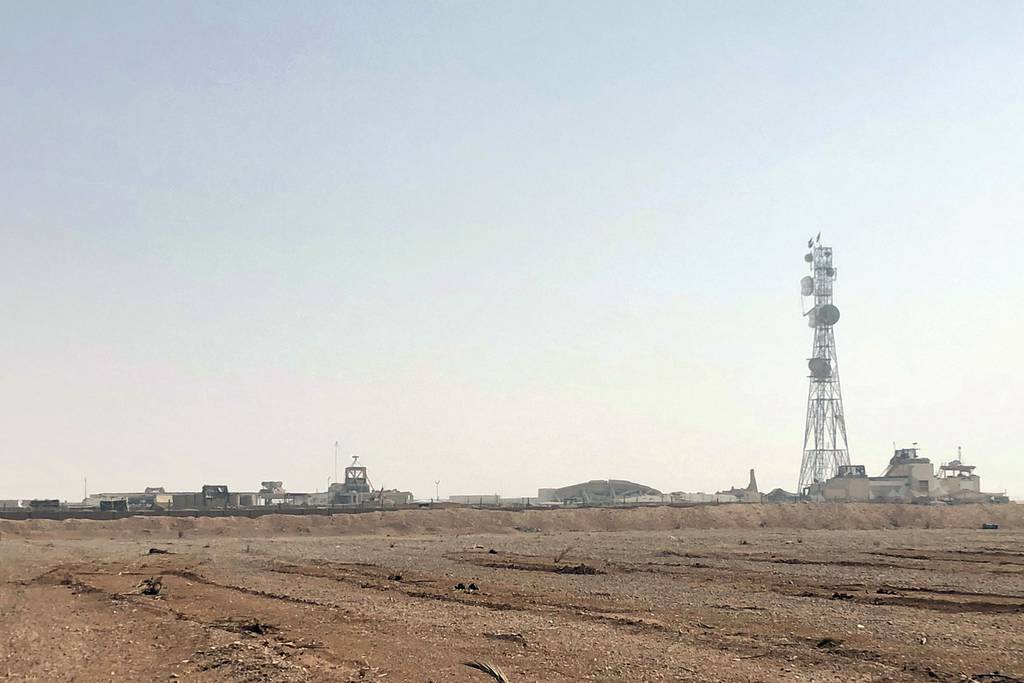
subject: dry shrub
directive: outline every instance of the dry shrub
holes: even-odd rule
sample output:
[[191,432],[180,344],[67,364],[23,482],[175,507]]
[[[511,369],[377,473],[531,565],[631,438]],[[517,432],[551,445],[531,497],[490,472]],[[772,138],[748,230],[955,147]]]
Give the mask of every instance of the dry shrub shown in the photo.
[[482,672],[489,676],[494,680],[500,683],[510,683],[508,678],[501,669],[489,663],[473,661],[464,663],[465,666]]

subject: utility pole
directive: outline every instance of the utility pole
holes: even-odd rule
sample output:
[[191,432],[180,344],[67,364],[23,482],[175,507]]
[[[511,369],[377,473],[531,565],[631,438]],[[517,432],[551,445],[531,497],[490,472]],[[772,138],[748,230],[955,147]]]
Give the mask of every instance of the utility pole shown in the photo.
[[440,480],[437,480],[433,483],[435,483],[435,500],[436,502],[440,502],[439,497],[439,486]]
[[339,442],[335,440],[334,447],[334,481],[338,481],[338,468],[339,446]]

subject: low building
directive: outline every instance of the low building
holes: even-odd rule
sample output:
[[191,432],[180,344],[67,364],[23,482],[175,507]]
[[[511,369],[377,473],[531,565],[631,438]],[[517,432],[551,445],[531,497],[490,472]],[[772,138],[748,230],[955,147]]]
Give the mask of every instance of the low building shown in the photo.
[[201,499],[197,499],[203,508],[226,508],[230,506],[231,500],[229,490],[227,485],[203,485],[201,489]]
[[972,495],[981,494],[980,476],[974,474],[975,466],[966,465],[961,462],[960,455],[958,448],[958,458],[940,465],[938,474],[936,478],[939,495],[951,498],[971,497]]
[[411,504],[413,500],[413,493],[406,491],[401,491],[394,488],[389,490],[383,490],[379,492],[379,497],[384,506],[391,507],[397,507]]
[[321,492],[295,494],[291,494],[284,500],[283,504],[297,506],[320,507],[325,507],[329,506],[331,493],[327,491]]
[[190,493],[172,493],[172,508],[178,510],[196,510],[202,507],[201,502],[201,494],[192,492]]
[[258,494],[248,493],[239,494],[230,492],[227,485],[203,485],[200,491],[195,493],[186,492],[170,494],[172,508],[182,510],[224,510],[243,506],[248,507],[259,505],[261,499]]
[[799,501],[800,497],[797,493],[792,493],[780,488],[776,488],[770,492],[763,495],[763,502],[770,503],[783,503],[794,502]]
[[111,509],[103,505],[115,501],[123,501],[129,510],[165,509],[171,507],[173,500],[173,494],[166,493],[162,487],[147,487],[141,492],[108,492],[92,494],[83,500],[84,506],[100,509]]
[[719,493],[711,494],[700,492],[683,492],[673,492],[670,494],[671,502],[676,503],[706,504],[727,503],[735,503],[740,501],[736,496],[726,493]]
[[833,501],[868,501],[871,496],[871,482],[866,473],[866,468],[862,465],[850,465],[848,466],[840,466],[837,476],[827,481],[822,490],[822,498]]
[[453,495],[448,497],[447,502],[462,505],[489,506],[499,506],[501,503],[501,497],[497,494],[479,494],[475,495]]
[[661,491],[648,486],[625,480],[593,480],[555,489],[538,489],[538,501],[543,503],[558,502],[565,504],[590,505],[610,505],[634,502],[640,502],[641,498],[649,496],[662,496]]
[[287,494],[282,481],[263,481],[261,484],[261,488],[259,493],[263,494],[269,497],[283,497]]
[[667,504],[672,502],[672,496],[669,494],[662,494],[640,494],[629,496],[617,496],[613,499],[613,503],[619,505],[636,505],[645,504],[649,505],[656,504]]

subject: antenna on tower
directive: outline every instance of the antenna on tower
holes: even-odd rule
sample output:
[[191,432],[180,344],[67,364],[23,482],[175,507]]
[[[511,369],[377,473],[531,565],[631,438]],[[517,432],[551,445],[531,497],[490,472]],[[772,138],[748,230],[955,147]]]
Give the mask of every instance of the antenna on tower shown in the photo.
[[850,463],[835,341],[834,328],[840,317],[839,308],[833,304],[833,287],[837,271],[833,264],[832,248],[820,245],[821,232],[807,244],[811,251],[803,256],[810,269],[810,274],[801,280],[801,295],[812,298],[812,306],[805,315],[814,334],[811,356],[808,360],[809,384],[803,453],[799,482],[799,492],[804,495],[812,485],[822,483],[837,474],[839,467]]
[[338,469],[339,447],[339,442],[336,440],[334,443],[334,481],[337,482],[338,480]]

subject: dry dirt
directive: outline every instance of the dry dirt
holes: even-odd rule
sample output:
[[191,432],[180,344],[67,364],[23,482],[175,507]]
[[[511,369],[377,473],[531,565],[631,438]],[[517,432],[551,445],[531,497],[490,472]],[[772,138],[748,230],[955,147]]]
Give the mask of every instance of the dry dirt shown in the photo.
[[[1013,681],[1024,679],[1024,506],[964,507],[786,505],[506,513],[465,510],[416,511],[320,518],[273,516],[256,519],[135,518],[110,522],[0,522],[0,679],[45,681],[487,681],[486,675],[463,664],[480,660],[502,668],[511,681]],[[979,529],[990,520],[1001,524],[999,531]]]

